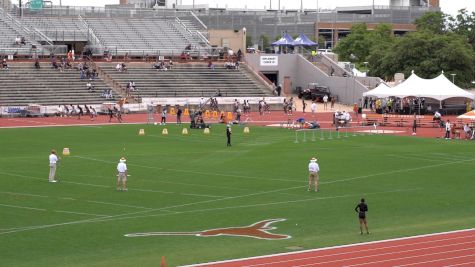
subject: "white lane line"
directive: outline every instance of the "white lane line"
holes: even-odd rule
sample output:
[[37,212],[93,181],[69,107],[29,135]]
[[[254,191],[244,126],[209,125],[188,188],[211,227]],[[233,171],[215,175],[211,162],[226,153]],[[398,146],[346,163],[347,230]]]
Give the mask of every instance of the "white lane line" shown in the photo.
[[147,209],[152,209],[154,208],[145,207],[141,206],[124,204],[107,202],[98,201],[90,200],[76,199],[68,197],[58,197],[41,195],[25,193],[13,192],[6,192],[0,191],[0,193],[5,194],[13,195],[28,196],[32,197],[49,198],[54,198],[64,200],[76,201],[92,203],[97,204],[126,207],[134,208]]
[[[437,243],[457,240],[475,237],[475,233],[474,235],[458,237],[450,238],[444,238],[436,240],[432,240],[398,245],[382,246],[374,248],[366,249],[364,247],[356,251],[340,252],[331,254],[311,256],[279,261],[266,261],[265,263],[253,264],[250,265],[246,264],[246,267],[252,267],[264,265],[269,264],[280,263],[284,263],[296,261],[315,259],[330,257],[341,256],[353,254],[364,254],[362,253],[368,254],[374,251],[385,250],[389,249],[409,247],[426,244]],[[471,242],[456,243],[459,244],[475,243],[475,241],[469,241]],[[437,245],[432,248],[445,247],[443,246],[439,246]],[[411,249],[406,251],[412,251]],[[375,255],[380,255],[379,253]]]
[[[133,188],[129,188],[129,191],[150,192],[154,193],[171,194],[175,194],[193,196],[197,196],[211,198],[220,198],[223,196],[216,196],[200,194],[194,194],[180,193],[167,191],[157,190],[145,189]],[[96,187],[103,188],[115,188],[114,186],[100,185],[96,184],[86,183],[75,182],[64,180],[60,180],[60,183],[72,184],[77,185]],[[2,174],[19,177],[44,181],[46,180],[43,178],[36,177],[18,174],[4,172],[0,172],[0,174]]]
[[[359,264],[346,265],[346,267],[350,267],[361,266],[371,264],[377,264],[389,262],[394,261],[404,260],[408,259],[412,259],[429,256],[452,253],[457,252],[467,251],[471,250],[475,251],[475,248],[466,248],[464,249],[460,249],[456,250],[446,251],[435,253],[431,253],[421,254],[414,256],[403,257],[377,261],[369,262],[367,262]],[[372,257],[370,256],[366,256],[364,257],[352,258],[348,259],[331,261],[317,264],[315,263],[296,266],[294,267],[299,267],[310,266],[328,263],[338,262],[350,260],[354,259],[358,259]],[[389,255],[393,254],[397,254],[400,252],[392,252],[394,253],[389,253]],[[379,256],[383,255],[382,253],[381,255],[377,255]]]
[[[114,215],[102,218],[81,220],[45,225],[30,226],[22,229],[17,229],[10,231],[0,233],[0,235],[8,234],[32,230],[48,228],[67,225],[71,225],[87,223],[91,223],[122,220],[141,218],[155,217],[179,214],[197,213],[222,210],[256,207],[287,204],[311,201],[336,199],[339,198],[343,198],[360,196],[362,194],[351,194],[349,195],[344,195],[328,197],[321,197],[309,199],[289,201],[245,205],[224,207],[220,208],[212,208],[195,210],[185,211],[177,211],[172,214],[153,214],[134,216],[128,216],[132,215],[147,213],[147,212],[168,210],[169,209],[209,203],[219,201],[217,200],[212,200],[176,205],[156,209],[152,210]],[[364,195],[370,195],[394,193],[402,192],[415,191],[420,189],[400,189],[402,190],[383,191],[379,192],[367,193]],[[252,196],[258,195],[260,193],[255,193],[239,197]],[[288,188],[286,189],[279,189],[282,190],[288,190],[293,188]],[[226,199],[236,198],[238,197],[230,197]],[[273,191],[268,191],[267,193],[273,193]]]
[[12,205],[4,204],[0,204],[0,206],[13,208],[24,209],[30,210],[43,211],[48,211],[45,209],[36,208],[23,206]]
[[140,206],[124,204],[114,203],[98,201],[88,200],[84,200],[85,202],[97,204],[109,205],[116,206],[124,207],[137,208],[149,210],[154,208],[151,208]]
[[[413,244],[404,245],[384,247],[373,249],[363,249],[356,251],[349,252],[315,256],[305,257],[279,261],[270,261],[260,264],[256,264],[246,265],[246,267],[253,267],[265,265],[269,264],[284,263],[303,261],[314,259],[319,259],[318,262],[325,260],[320,258],[329,258],[337,256],[345,255],[350,254],[357,254],[361,255],[364,254],[368,254],[367,252],[387,249],[389,248],[393,248],[409,246]],[[400,254],[408,252],[427,250],[437,248],[441,248],[454,246],[464,244],[471,244],[475,243],[475,241],[469,241],[471,242],[466,242],[454,244],[442,245],[436,245],[431,247],[427,247],[416,249],[403,250],[399,251],[382,253],[376,254],[371,254],[368,256],[347,258],[338,260],[339,261],[353,260],[356,259],[374,257],[390,255],[395,254]],[[328,261],[323,263],[330,263],[334,261]],[[422,241],[421,244],[425,244]]]
[[447,162],[447,160],[435,159],[424,158],[420,156],[402,156],[393,154],[389,154],[386,156],[388,156],[401,159],[416,160],[428,161],[435,162]]
[[[471,266],[475,266],[475,261],[471,262],[469,262],[457,264],[451,264],[446,267],[464,266],[467,265]],[[473,256],[475,255],[470,255]]]
[[419,167],[403,169],[396,170],[392,171],[376,173],[373,174],[354,177],[324,182],[319,183],[322,184],[330,184],[350,181],[363,179],[377,176],[407,172],[422,170],[432,168],[444,166],[466,162],[470,162],[475,161],[475,159],[465,159],[467,160],[462,160],[454,162],[448,162],[437,164],[423,166]]
[[75,214],[80,215],[84,215],[100,217],[106,217],[110,215],[98,214],[86,213],[80,212],[76,212],[60,210],[52,210],[55,212],[60,213]]
[[[410,266],[421,265],[421,264],[427,266],[428,263],[433,263],[443,261],[458,259],[470,257],[475,257],[475,255],[471,254],[473,255],[463,255],[465,256],[452,257],[440,259],[428,261],[423,261],[409,264],[401,265],[398,264],[398,267]],[[459,263],[461,264],[456,264],[454,265],[452,264],[446,266],[457,266],[466,265],[469,263]]]
[[[260,177],[246,176],[241,175],[225,174],[210,172],[200,172],[187,170],[168,168],[164,168],[144,165],[134,164],[128,163],[129,166],[134,166],[144,168],[160,170],[187,173],[206,175],[213,176],[228,177],[248,179],[257,180],[274,181],[278,181],[296,183],[301,183],[300,181],[283,179],[268,179]],[[111,164],[115,164],[116,162],[117,161],[113,161],[97,159],[89,157],[75,156],[70,156],[73,158],[78,158],[87,160],[107,163]]]
[[[226,263],[240,262],[245,261],[259,259],[264,259],[282,256],[296,255],[301,254],[312,253],[324,251],[328,251],[340,249],[345,248],[363,247],[368,245],[379,244],[389,244],[393,242],[402,241],[413,240],[421,238],[430,237],[441,237],[445,235],[457,234],[461,233],[474,232],[475,234],[475,228],[470,228],[468,229],[458,230],[452,231],[442,232],[412,236],[382,240],[359,243],[357,243],[320,248],[298,251],[290,252],[259,256],[237,259],[204,263],[195,264],[189,265],[184,265],[180,267],[194,267],[214,265]],[[453,240],[451,239],[437,239],[442,241],[447,240]]]
[[26,120],[10,119],[6,119],[10,121],[23,122],[27,122],[29,123],[40,124],[42,127],[44,124],[49,125],[57,125],[57,123],[44,121],[38,121]]
[[48,198],[49,196],[40,195],[34,194],[22,193],[12,192],[0,191],[0,195],[1,194],[16,195],[21,196],[38,197],[43,198]]

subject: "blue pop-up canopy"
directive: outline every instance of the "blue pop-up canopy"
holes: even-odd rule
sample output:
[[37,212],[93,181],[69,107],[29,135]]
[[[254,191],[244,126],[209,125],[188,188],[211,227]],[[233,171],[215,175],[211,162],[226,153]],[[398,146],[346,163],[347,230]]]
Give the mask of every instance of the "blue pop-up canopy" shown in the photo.
[[318,46],[318,44],[310,40],[306,35],[302,33],[293,41],[293,45],[296,46]]
[[294,39],[293,41],[293,39],[289,34],[285,33],[279,40],[273,43],[272,42],[272,46],[293,46]]

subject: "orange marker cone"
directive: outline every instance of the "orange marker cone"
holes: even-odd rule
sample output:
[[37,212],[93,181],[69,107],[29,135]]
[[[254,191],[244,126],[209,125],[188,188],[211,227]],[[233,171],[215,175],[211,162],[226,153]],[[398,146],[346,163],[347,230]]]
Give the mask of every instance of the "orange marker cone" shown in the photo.
[[162,256],[161,261],[161,267],[166,267],[166,263],[165,256]]

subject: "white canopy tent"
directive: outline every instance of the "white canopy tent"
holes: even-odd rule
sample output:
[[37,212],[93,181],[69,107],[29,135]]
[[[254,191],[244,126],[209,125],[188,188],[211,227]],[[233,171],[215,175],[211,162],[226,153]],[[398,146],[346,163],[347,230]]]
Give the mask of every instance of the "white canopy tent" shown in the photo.
[[384,83],[381,83],[375,88],[367,92],[363,93],[363,96],[366,97],[366,96],[371,97],[376,97],[380,98],[393,96],[394,93],[389,86]]
[[460,88],[451,82],[442,74],[433,79],[423,79],[413,73],[410,77],[402,83],[392,88],[382,88],[375,92],[376,89],[364,93],[363,96],[373,96],[381,98],[392,96],[400,98],[411,97],[422,97],[435,99],[441,101],[451,98],[468,98],[474,100],[475,96],[472,94]]

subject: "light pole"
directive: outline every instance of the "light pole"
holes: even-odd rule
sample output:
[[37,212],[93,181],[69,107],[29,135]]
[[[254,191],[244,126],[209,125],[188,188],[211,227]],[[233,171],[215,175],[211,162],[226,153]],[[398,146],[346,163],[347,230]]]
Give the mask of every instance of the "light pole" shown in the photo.
[[458,74],[454,73],[453,73],[449,75],[453,76],[452,77],[452,82],[455,84],[454,80],[455,82],[455,76]]

